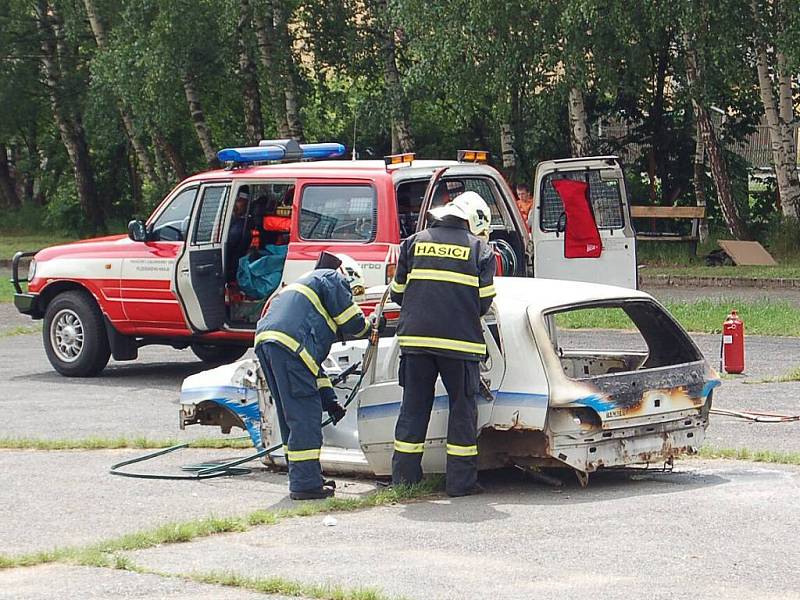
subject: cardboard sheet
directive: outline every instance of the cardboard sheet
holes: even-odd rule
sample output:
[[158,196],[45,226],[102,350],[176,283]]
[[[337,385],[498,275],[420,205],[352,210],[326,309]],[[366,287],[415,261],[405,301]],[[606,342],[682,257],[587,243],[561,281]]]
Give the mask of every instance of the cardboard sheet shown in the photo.
[[778,263],[773,258],[760,243],[751,241],[718,240],[719,245],[731,258],[736,265],[748,266],[752,265],[756,266],[775,265]]

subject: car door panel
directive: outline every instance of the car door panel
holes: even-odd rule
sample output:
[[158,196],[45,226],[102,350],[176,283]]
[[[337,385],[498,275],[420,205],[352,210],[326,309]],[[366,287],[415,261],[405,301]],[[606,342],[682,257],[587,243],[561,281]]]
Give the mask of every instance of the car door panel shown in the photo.
[[202,333],[217,330],[223,326],[225,321],[225,274],[222,252],[224,227],[227,216],[227,208],[230,186],[226,184],[204,184],[200,189],[190,226],[190,240],[185,244],[183,252],[176,262],[174,281],[174,288],[181,305],[186,321],[195,332]]

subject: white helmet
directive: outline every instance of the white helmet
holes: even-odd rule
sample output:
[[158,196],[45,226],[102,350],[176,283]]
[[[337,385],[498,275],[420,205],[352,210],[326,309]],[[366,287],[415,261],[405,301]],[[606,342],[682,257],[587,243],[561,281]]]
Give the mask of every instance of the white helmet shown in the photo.
[[435,220],[441,220],[449,215],[467,221],[471,234],[488,240],[491,220],[491,213],[486,201],[477,193],[470,190],[459,195],[451,202],[443,206],[432,209],[428,212]]
[[360,296],[364,294],[365,290],[365,281],[362,269],[358,263],[352,258],[345,254],[338,254],[334,255],[341,261],[337,271],[344,276],[348,283],[354,296]]

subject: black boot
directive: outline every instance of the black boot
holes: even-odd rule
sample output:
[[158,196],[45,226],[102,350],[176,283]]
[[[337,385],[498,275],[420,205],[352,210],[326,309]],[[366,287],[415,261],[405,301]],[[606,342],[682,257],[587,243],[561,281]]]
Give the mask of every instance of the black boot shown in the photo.
[[310,500],[323,499],[334,496],[335,491],[334,488],[328,487],[321,487],[316,489],[296,492],[290,492],[290,498],[293,500]]

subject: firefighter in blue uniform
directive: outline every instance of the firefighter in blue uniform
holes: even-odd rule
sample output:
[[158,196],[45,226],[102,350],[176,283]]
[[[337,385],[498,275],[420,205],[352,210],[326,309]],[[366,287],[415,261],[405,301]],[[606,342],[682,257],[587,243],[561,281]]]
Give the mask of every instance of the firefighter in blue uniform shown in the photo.
[[331,382],[320,366],[329,353],[332,345],[342,335],[361,337],[369,331],[370,325],[352,296],[364,293],[364,280],[360,267],[348,256],[322,253],[316,269],[283,288],[272,301],[256,326],[255,349],[277,410],[278,420],[289,470],[290,498],[297,500],[326,498],[334,494],[335,482],[323,480],[319,461],[322,444],[321,418],[324,409],[335,422],[344,416],[344,409],[337,401]]
[[494,286],[495,258],[488,242],[491,214],[485,201],[476,192],[464,192],[447,205],[430,210],[433,222],[430,227],[406,239],[401,246],[395,275],[391,285],[391,297],[401,308],[397,332],[401,353],[399,378],[403,396],[399,417],[396,425],[392,471],[393,483],[418,483],[422,477],[421,463],[427,429],[434,400],[435,382],[440,374],[449,398],[449,416],[447,438],[446,492],[452,496],[463,496],[479,492],[477,481],[477,396],[480,384],[479,364],[486,352],[480,319],[488,310],[495,294]]

